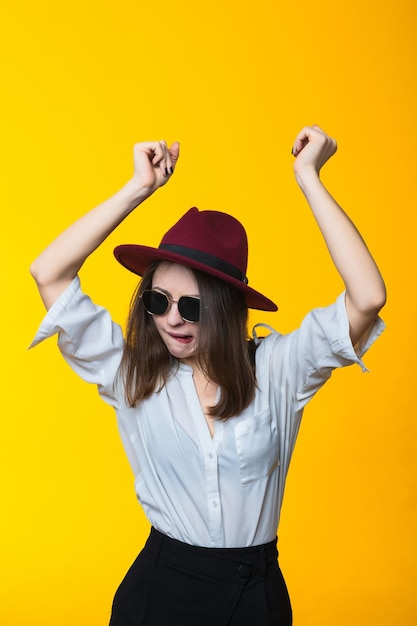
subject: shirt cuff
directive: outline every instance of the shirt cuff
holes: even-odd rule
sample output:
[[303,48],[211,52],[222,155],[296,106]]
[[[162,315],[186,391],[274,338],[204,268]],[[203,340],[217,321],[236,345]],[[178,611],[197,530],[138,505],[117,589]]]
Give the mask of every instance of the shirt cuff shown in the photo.
[[69,303],[80,290],[80,280],[78,274],[70,284],[53,304],[43,319],[37,331],[33,340],[27,349],[33,348],[46,339],[56,334],[59,330],[59,328],[56,324],[56,322]]
[[365,354],[385,329],[385,323],[378,315],[369,330],[354,347],[351,341],[350,336],[349,321],[346,309],[345,291],[338,298],[336,303],[337,309],[337,315],[340,326],[340,331],[339,338],[332,343],[332,348],[334,352],[339,354],[343,357],[360,366],[363,372],[369,372],[362,359]]

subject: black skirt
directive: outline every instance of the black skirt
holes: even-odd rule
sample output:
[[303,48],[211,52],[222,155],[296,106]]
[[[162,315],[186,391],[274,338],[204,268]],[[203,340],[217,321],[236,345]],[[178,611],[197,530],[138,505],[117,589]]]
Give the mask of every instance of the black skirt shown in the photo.
[[276,540],[264,545],[246,548],[208,548],[192,546],[170,538],[152,528],[145,546],[129,570],[116,593],[113,604],[110,626],[292,626],[291,606],[285,582],[277,561],[278,555]]

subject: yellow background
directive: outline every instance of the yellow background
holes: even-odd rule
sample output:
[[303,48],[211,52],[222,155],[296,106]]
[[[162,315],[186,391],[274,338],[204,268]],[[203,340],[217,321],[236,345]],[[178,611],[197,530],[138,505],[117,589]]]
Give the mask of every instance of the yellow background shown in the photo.
[[343,288],[294,179],[290,151],[294,136],[304,124],[318,123],[338,140],[339,151],[322,175],[330,189],[356,222],[379,264],[387,283],[390,298],[383,315],[389,327],[365,359],[372,372],[365,375],[356,367],[338,373],[308,407],[290,471],[280,527],[280,558],[292,599],[296,626],[350,625],[409,626],[417,624],[416,573],[416,444],[415,375],[416,251],[415,185],[416,173],[416,4],[407,0],[337,3],[333,0],[265,1],[158,2],[73,0],[69,2],[21,0],[1,8],[1,279],[2,307],[1,540],[0,623],[9,626],[106,626],[113,593],[149,531],[135,498],[131,473],[119,441],[112,411],[99,400],[96,391],[79,381],[58,355],[53,339],[31,352],[25,351],[44,313],[28,268],[32,259],[69,223],[119,188],[130,175],[132,143],[147,139],[181,140],[182,158],[173,180],[121,226],[82,269],[83,286],[123,324],[135,278],[113,261],[112,248],[121,242],[156,244],[167,229],[189,206],[229,211],[245,222],[250,240],[250,283],[280,303],[278,314],[253,314],[252,321],[266,321],[285,333],[298,325],[305,311],[332,301]]

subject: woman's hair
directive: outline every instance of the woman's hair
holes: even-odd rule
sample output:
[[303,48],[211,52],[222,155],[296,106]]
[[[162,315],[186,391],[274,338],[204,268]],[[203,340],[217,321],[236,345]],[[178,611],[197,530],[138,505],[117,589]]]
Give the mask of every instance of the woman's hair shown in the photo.
[[[247,338],[248,309],[243,294],[227,283],[197,270],[192,270],[198,285],[201,305],[198,340],[198,365],[206,376],[220,387],[220,396],[218,402],[208,411],[212,416],[222,420],[239,414],[248,406],[253,398],[256,386],[253,342]],[[169,377],[176,373],[180,361],[171,355],[160,336],[152,318],[145,310],[141,297],[144,290],[152,288],[152,279],[159,262],[153,262],[147,270],[133,295],[127,322],[126,341],[119,373],[125,386],[126,402],[132,407],[163,387]]]

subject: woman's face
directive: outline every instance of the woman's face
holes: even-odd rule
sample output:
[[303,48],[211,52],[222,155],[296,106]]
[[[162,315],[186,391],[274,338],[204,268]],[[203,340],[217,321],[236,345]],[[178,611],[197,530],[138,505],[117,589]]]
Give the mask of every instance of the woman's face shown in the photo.
[[[198,345],[199,323],[186,322],[180,315],[177,303],[173,301],[164,315],[153,315],[155,327],[170,353],[175,357],[191,365],[195,359]],[[195,277],[190,269],[177,263],[163,263],[159,264],[154,273],[152,283],[152,289],[164,293],[170,300],[177,301],[183,296],[190,296],[199,297],[199,290]]]

